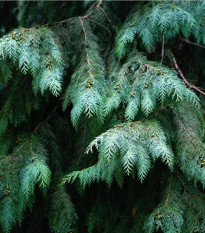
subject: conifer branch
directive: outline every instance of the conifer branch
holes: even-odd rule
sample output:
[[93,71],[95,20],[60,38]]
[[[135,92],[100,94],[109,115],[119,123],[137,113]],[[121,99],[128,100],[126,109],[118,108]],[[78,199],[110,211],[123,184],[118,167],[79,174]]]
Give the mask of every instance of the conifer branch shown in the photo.
[[[200,2],[184,4],[182,0],[174,3],[159,1],[154,5],[150,2],[129,3],[130,14],[124,11],[123,6],[99,0],[88,5],[77,3],[78,10],[74,4],[61,3],[55,11],[49,4],[50,14],[40,17],[53,19],[53,24],[46,21],[32,28],[18,28],[4,35],[0,40],[0,80],[2,84],[0,90],[3,103],[0,113],[0,206],[0,229],[5,233],[15,231],[15,223],[23,221],[24,213],[31,206],[35,196],[37,185],[45,193],[49,190],[48,201],[49,205],[48,224],[51,231],[57,233],[75,232],[82,227],[79,220],[76,226],[77,215],[66,188],[58,186],[67,183],[72,184],[77,181],[77,188],[81,195],[86,186],[95,185],[84,191],[92,197],[86,202],[82,199],[76,202],[76,210],[84,209],[82,216],[86,221],[86,231],[113,232],[121,233],[128,232],[205,232],[205,211],[203,199],[203,190],[205,186],[204,121],[199,98],[196,94],[197,88],[204,94],[204,89],[193,86],[194,81],[185,78],[177,63],[183,54],[177,53],[176,58],[167,51],[173,42],[196,44],[187,40],[180,42],[180,36],[204,42],[205,38],[203,24],[205,16],[201,17],[205,5]],[[52,13],[66,8],[71,18],[58,21]],[[157,50],[159,61],[149,60],[144,53],[139,53],[138,49],[149,51]],[[59,108],[60,96],[53,101],[52,95],[56,96],[63,93],[63,113]],[[124,23],[120,27],[116,36],[113,31],[115,21]],[[26,11],[21,24],[32,22],[32,14],[28,21]],[[108,191],[114,181],[120,186],[120,206],[118,201],[119,190],[115,185]],[[122,218],[117,228],[113,230],[113,222]],[[132,192],[127,203],[127,187],[132,188]],[[108,189],[102,189],[100,182],[106,182]],[[76,13],[88,7],[89,9],[76,17]],[[164,176],[162,185],[157,185],[160,176]],[[183,61],[188,65],[191,59],[182,57]],[[109,205],[104,206],[105,197],[108,197]],[[93,188],[97,191],[97,196],[92,196]],[[146,185],[141,185],[149,175]],[[119,211],[126,205],[126,212]],[[159,158],[164,165],[159,167]],[[166,58],[170,66],[164,65]],[[134,224],[129,224],[131,216]],[[140,182],[135,182],[136,175]],[[107,219],[107,213],[112,213]]]

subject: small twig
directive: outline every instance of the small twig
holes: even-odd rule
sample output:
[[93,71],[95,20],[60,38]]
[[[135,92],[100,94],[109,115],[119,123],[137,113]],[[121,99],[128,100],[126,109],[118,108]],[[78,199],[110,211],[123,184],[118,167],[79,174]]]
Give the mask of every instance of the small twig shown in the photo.
[[150,114],[149,118],[158,113],[159,112],[163,111],[166,107],[169,107],[169,105],[164,105],[166,106],[162,106],[162,107],[151,114]]
[[[82,28],[84,35],[84,37],[87,44],[87,39],[86,32],[84,26],[83,21],[81,16],[79,16],[79,19],[81,23]],[[92,76],[93,76],[90,70],[90,62],[89,55],[87,50],[87,46],[85,49],[86,49],[87,56],[87,60],[86,58],[88,64],[89,70],[89,75]]]
[[88,13],[88,15],[92,13],[93,12],[93,8],[97,3],[98,2],[94,2],[87,11]]
[[150,66],[147,64],[145,64],[143,65],[149,69],[156,70],[158,68]]
[[183,195],[186,191],[186,189],[185,184],[178,175],[176,175],[180,182],[182,183],[184,191],[183,190]]
[[47,118],[43,121],[39,123],[35,129],[34,128],[33,134],[37,131],[40,126],[48,121],[52,115],[56,110],[59,104],[59,101],[57,104]]
[[[87,38],[84,26],[82,19],[82,17],[80,15],[79,17],[83,31],[86,42],[87,42]],[[83,18],[87,17],[88,16],[84,16]]]
[[100,0],[99,4],[97,5],[98,7],[102,4],[103,0]]
[[186,189],[185,184],[178,175],[176,175],[180,182],[182,183],[184,191],[183,194],[187,193],[189,196],[189,197],[193,197],[198,199],[202,199],[201,198],[193,194],[189,193]]
[[205,114],[205,110],[201,107],[201,109],[203,113],[204,114]]
[[84,130],[83,140],[81,148],[82,148],[81,150],[81,154],[78,159],[77,164],[77,165],[79,168],[79,164],[82,156],[83,148],[84,144],[86,135],[86,114],[85,112],[85,117]]
[[203,48],[205,48],[205,46],[199,45],[201,44],[197,44],[195,43],[180,37],[180,41],[181,40],[189,44],[190,44]]
[[88,15],[85,16],[81,18],[87,19],[87,20],[96,24],[100,26],[106,30],[108,31],[109,35],[111,35],[111,33],[109,29],[103,25],[95,21],[88,18]]
[[164,56],[164,52],[165,40],[165,35],[163,32],[162,39],[162,52],[161,59],[161,63],[163,63]]
[[202,198],[192,194],[188,192],[186,193],[191,197],[197,198],[198,199],[202,199]]
[[30,139],[30,150],[32,155],[34,155],[33,151],[32,150],[32,138],[33,134]]
[[174,67],[178,74],[187,85],[190,89],[193,89],[197,91],[203,95],[205,95],[205,93],[199,89],[199,88],[192,84],[190,84],[184,76],[178,65],[174,56],[173,53],[171,53],[172,59],[174,63]]
[[[14,155],[15,155],[16,155],[17,152],[21,150],[21,148],[25,146],[25,144],[29,141],[27,140],[19,147]],[[13,155],[11,156],[12,158],[13,156]]]
[[62,4],[59,8],[52,12],[54,13],[52,14],[56,13],[64,8],[68,3],[67,1],[66,3],[62,3]]
[[169,189],[168,194],[166,200],[166,201],[163,207],[165,208],[167,206],[169,199],[171,188],[172,181],[173,175],[170,180]]
[[102,4],[103,0],[100,0],[99,5],[98,3],[97,8],[99,8],[103,13],[108,21],[112,26],[114,28],[111,22],[111,21],[107,15],[105,11],[100,5]]

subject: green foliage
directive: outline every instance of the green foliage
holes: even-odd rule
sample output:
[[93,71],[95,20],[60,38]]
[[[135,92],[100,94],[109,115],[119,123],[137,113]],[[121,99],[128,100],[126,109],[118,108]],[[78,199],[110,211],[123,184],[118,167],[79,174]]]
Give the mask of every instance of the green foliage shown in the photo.
[[51,197],[50,212],[49,216],[50,226],[53,232],[59,233],[64,232],[66,233],[71,231],[69,230],[72,229],[71,224],[77,220],[77,216],[75,213],[75,211],[72,203],[69,196],[66,192],[62,186],[61,188],[53,193]]
[[[12,63],[15,68],[26,74],[29,72],[33,75],[33,81],[32,83],[34,92],[37,93],[39,90],[43,94],[45,90],[49,89],[53,94],[53,95],[57,96],[61,90],[62,77],[63,69],[63,63],[61,51],[59,44],[52,31],[47,28],[34,28],[28,29],[20,28],[8,34],[1,38],[0,45],[0,59],[4,61],[5,60],[9,59]],[[3,73],[10,73],[7,75],[7,79],[11,76],[10,71],[7,66],[5,72],[4,67],[1,67]]]
[[[144,122],[128,123],[118,125],[99,136],[89,145],[87,152],[92,151],[94,146],[99,150],[99,160],[97,165],[78,172],[73,172],[66,177],[64,181],[73,182],[78,176],[83,187],[93,181],[105,180],[110,186],[115,175],[118,176],[119,169],[124,170],[124,174],[130,175],[136,168],[137,170],[139,179],[142,183],[150,169],[151,163],[155,161],[159,158],[172,169],[174,161],[174,156],[171,148],[167,145],[168,143],[165,135],[159,124],[155,121],[142,121]],[[117,180],[121,185],[121,181]]]
[[[186,39],[192,34],[196,36],[198,42],[204,43],[204,33],[201,27],[205,19],[204,14],[205,5],[203,1],[193,2],[194,3],[179,1],[160,1],[158,2],[151,2],[145,5],[140,6],[138,5],[130,14],[127,18],[121,29],[120,29],[116,38],[116,52],[119,58],[121,58],[127,53],[128,44],[133,42],[135,38],[135,35],[137,35],[137,39],[140,39],[143,43],[147,50],[151,50],[155,45],[156,42],[162,42],[162,35],[164,35],[166,42],[173,39],[178,35],[183,35]],[[200,35],[199,31],[203,33]]]
[[[125,2],[105,2],[66,2],[56,8],[57,2],[21,2],[4,7],[18,15],[15,23],[8,27],[4,25],[1,33],[0,44],[0,229],[1,233],[38,231],[32,225],[39,225],[41,232],[68,233],[87,232],[120,233],[151,232],[180,233],[205,232],[204,214],[205,160],[205,130],[203,89],[197,88],[198,84],[203,88],[204,68],[204,47],[196,43],[205,44],[205,5],[203,1],[189,1]],[[34,215],[39,216],[36,224]]]
[[66,90],[64,98],[64,108],[65,110],[69,102],[72,102],[73,106],[71,113],[71,121],[76,128],[80,117],[84,112],[89,117],[96,116],[102,118],[101,108],[105,95],[105,85],[104,64],[102,59],[99,53],[99,47],[97,43],[97,38],[93,33],[88,21],[82,18],[77,18],[70,26],[72,30],[71,42],[73,39],[76,49],[76,53],[79,55],[74,58],[73,67],[74,65],[74,71],[72,75],[70,84]]

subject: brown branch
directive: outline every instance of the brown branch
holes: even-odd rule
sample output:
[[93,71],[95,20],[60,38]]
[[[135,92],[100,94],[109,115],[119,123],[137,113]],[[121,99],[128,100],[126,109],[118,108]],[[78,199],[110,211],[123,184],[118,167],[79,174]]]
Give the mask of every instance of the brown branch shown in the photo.
[[164,110],[165,109],[167,109],[165,108],[171,106],[169,105],[164,105],[166,106],[162,106],[161,108],[150,114],[148,118],[154,117],[152,116],[155,115],[160,112]]
[[[81,23],[82,28],[84,35],[84,37],[87,44],[87,39],[86,32],[84,26],[83,21],[81,16],[79,16],[79,19]],[[90,64],[90,62],[89,55],[87,49],[87,47],[85,48],[86,50],[87,55],[87,59],[86,59],[89,67]],[[92,76],[92,74],[90,70],[90,66],[89,68],[89,75]]]
[[155,70],[158,68],[150,66],[148,64],[144,64],[144,66],[150,69]]
[[66,3],[62,3],[60,7],[54,11],[53,10],[53,14],[58,12],[64,8],[68,3],[67,1]]
[[103,0],[100,0],[99,4],[96,6],[98,7],[102,4]]
[[111,21],[107,15],[105,11],[100,5],[101,5],[103,0],[100,0],[99,5],[98,3],[97,8],[99,8],[101,10],[108,21],[112,26],[114,29],[114,27],[111,22]]
[[164,52],[165,40],[165,35],[163,32],[162,39],[162,52],[161,59],[161,63],[163,63],[164,56]]
[[[84,26],[82,19],[82,17],[80,15],[79,17],[83,31],[86,42],[87,42],[87,38]],[[88,17],[86,16],[85,16],[83,17]]]
[[94,2],[87,11],[88,13],[88,15],[92,13],[93,12],[93,8],[97,3],[98,2]]
[[35,129],[34,128],[33,134],[37,131],[40,126],[48,121],[52,115],[56,110],[59,104],[59,102],[58,102],[52,111],[45,120],[39,123]]
[[174,56],[173,53],[171,53],[172,59],[174,63],[174,68],[177,72],[178,74],[187,85],[189,88],[189,89],[193,89],[197,91],[203,95],[205,95],[205,93],[199,89],[199,88],[192,84],[190,84],[184,76],[178,65]]
[[168,194],[166,200],[166,201],[163,207],[165,208],[167,206],[169,199],[171,188],[172,181],[173,175],[170,180],[169,189]]
[[187,193],[189,196],[189,197],[193,197],[198,199],[202,199],[202,198],[193,194],[189,193],[186,189],[185,184],[178,175],[176,175],[180,182],[182,183],[184,190],[183,194]]
[[30,147],[29,147],[32,155],[34,155],[33,151],[32,150],[32,138],[33,134],[30,139]]
[[195,43],[180,37],[180,40],[185,42],[189,44],[190,44],[203,48],[205,48],[205,46],[199,45],[201,44],[197,44]]
[[95,21],[88,18],[88,15],[85,16],[81,18],[87,19],[87,20],[96,24],[100,26],[106,30],[108,31],[109,35],[111,35],[111,33],[109,29],[103,25]]
[[182,183],[184,191],[183,194],[187,191],[186,190],[185,184],[178,175],[176,175],[180,182]]

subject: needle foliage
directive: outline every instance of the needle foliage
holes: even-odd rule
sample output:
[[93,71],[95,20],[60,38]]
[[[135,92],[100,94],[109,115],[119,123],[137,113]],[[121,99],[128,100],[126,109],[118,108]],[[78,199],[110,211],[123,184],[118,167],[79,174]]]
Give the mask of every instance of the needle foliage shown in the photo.
[[30,233],[34,232],[51,233],[126,233],[152,233],[156,232],[173,233],[205,232],[205,151],[204,84],[205,8],[205,1],[159,1],[125,2],[106,2],[35,2],[21,1],[13,3],[0,3],[0,11],[9,12],[9,26],[2,17],[3,25],[0,29],[0,199],[0,233]]

